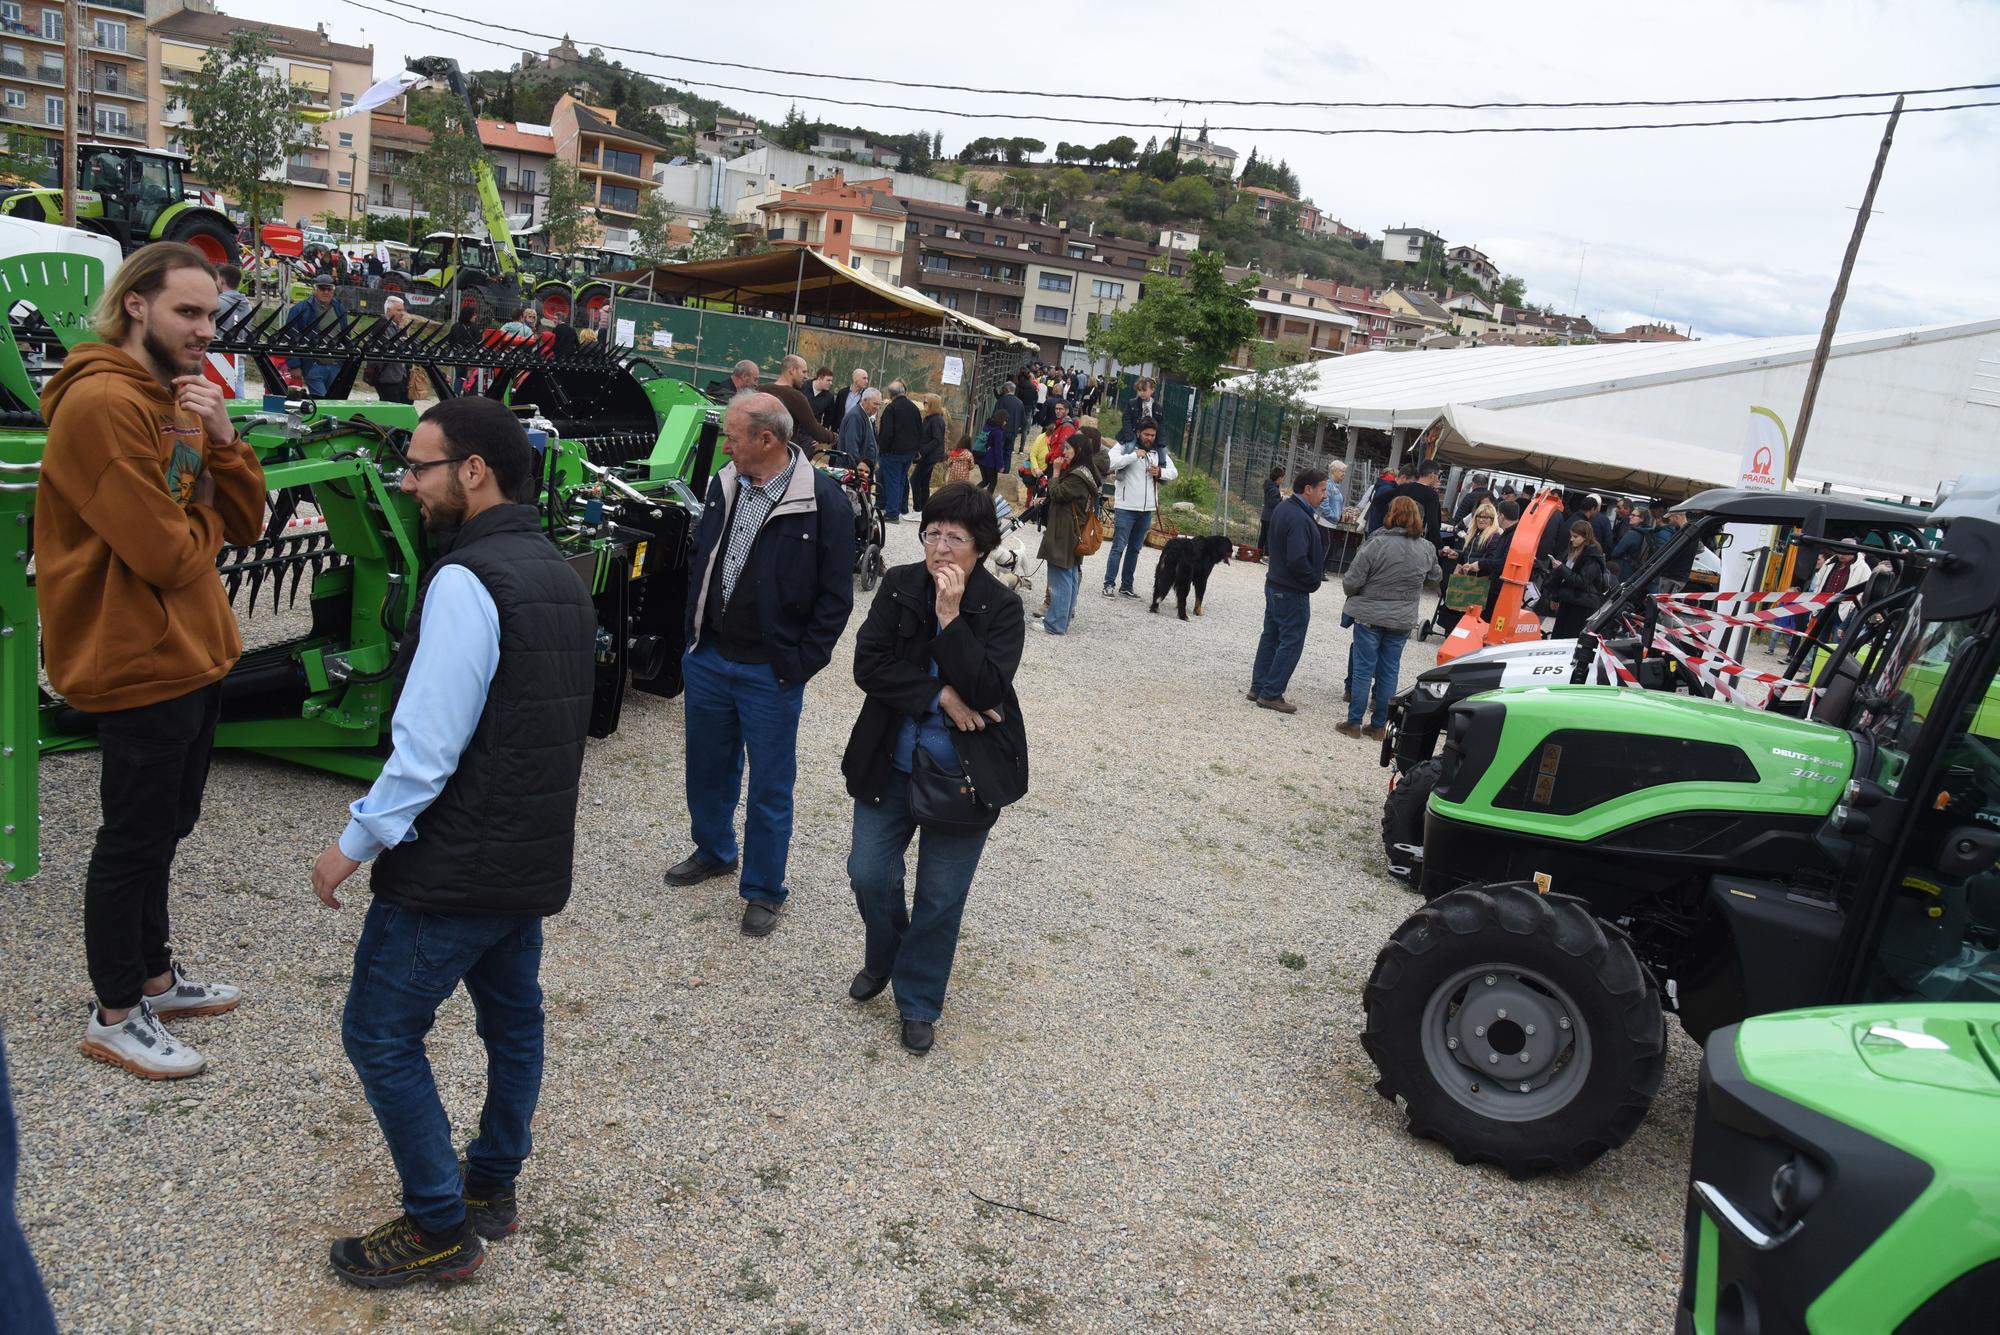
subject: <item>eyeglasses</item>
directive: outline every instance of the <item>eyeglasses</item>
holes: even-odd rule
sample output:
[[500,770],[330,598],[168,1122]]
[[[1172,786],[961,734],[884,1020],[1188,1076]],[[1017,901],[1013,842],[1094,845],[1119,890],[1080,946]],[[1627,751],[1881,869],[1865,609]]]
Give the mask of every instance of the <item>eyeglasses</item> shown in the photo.
[[934,529],[926,529],[919,535],[924,546],[937,546],[949,551],[959,551],[970,545],[972,540],[969,535]]
[[463,463],[463,459],[446,457],[437,459],[424,461],[410,460],[406,461],[406,471],[420,480],[426,471],[441,465]]

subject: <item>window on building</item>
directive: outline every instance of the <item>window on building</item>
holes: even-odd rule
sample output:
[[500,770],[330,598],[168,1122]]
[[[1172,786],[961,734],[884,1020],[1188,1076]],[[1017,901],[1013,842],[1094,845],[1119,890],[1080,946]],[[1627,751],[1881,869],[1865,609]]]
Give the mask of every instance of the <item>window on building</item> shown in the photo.
[[950,267],[949,257],[938,254],[925,254],[923,258],[923,268],[933,271],[948,272]]
[[603,148],[602,165],[607,170],[631,176],[642,176],[642,159],[639,153],[608,147]]
[[127,25],[122,22],[100,19],[95,19],[93,27],[94,43],[99,49],[120,52],[127,51]]
[[862,261],[860,256],[855,255],[850,257],[850,265],[851,269],[860,270]]
[[7,3],[0,3],[0,20],[10,24],[18,25],[22,24],[22,9],[20,4],[7,0]]
[[520,173],[520,191],[531,194],[536,193],[536,172],[531,169],[523,169]]
[[1145,261],[1142,257],[1133,256],[1126,259],[1125,263],[1129,268],[1141,270],[1145,269]]
[[352,148],[354,140],[352,132],[338,132],[338,147],[343,148]]
[[839,218],[834,218],[832,228],[833,234],[837,235],[841,234],[843,230],[844,220]]
[[996,233],[992,239],[994,245],[999,246],[1006,246],[1010,243],[1008,237],[1002,233]]
[[18,45],[7,45],[0,48],[0,65],[4,65],[6,73],[19,77],[25,73],[25,49]]
[[1281,304],[1290,304],[1292,301],[1292,294],[1288,292],[1280,293],[1280,298]]
[[127,115],[123,108],[100,108],[96,110],[94,123],[98,132],[103,133],[122,135],[129,133]]
[[1125,290],[1125,283],[1103,280],[1092,280],[1092,296],[1096,298],[1118,300],[1123,298]]
[[1044,272],[1039,276],[1038,285],[1041,290],[1063,292],[1070,292],[1072,288],[1072,277],[1067,274]]
[[24,91],[17,89],[6,89],[5,94],[5,105],[11,108],[25,108],[27,101],[27,96]]
[[60,97],[44,95],[44,117],[46,125],[59,126],[64,123],[64,99]]
[[339,170],[336,175],[337,185],[342,188],[351,189],[353,184],[353,176],[350,170]]
[[353,106],[355,102],[355,94],[351,92],[344,92],[340,94],[340,105],[344,108],[348,108]]
[[875,229],[877,246],[885,249],[892,248],[895,243],[891,228],[887,225],[877,224]]
[[943,237],[948,233],[948,229],[943,223],[934,223],[932,226],[932,235],[939,237]]
[[985,235],[983,231],[967,229],[963,233],[961,238],[969,243],[984,243]]
[[978,272],[980,277],[985,278],[993,278],[995,275],[995,270],[992,264],[985,262],[978,263]]
[[1088,258],[1089,252],[1086,247],[1079,245],[1069,245],[1065,252],[1068,257],[1078,259]]
[[1065,308],[1038,304],[1034,309],[1034,317],[1037,322],[1049,324],[1067,324],[1070,312]]
[[63,41],[65,36],[62,9],[44,8],[41,17],[42,34],[46,41]]
[[636,188],[605,184],[600,187],[599,198],[600,206],[617,212],[636,213],[638,209],[639,195]]
[[494,163],[491,168],[496,188],[503,190],[507,188],[506,168],[504,164]]
[[64,57],[61,52],[55,53],[41,53],[39,60],[40,69],[38,74],[45,80],[61,82],[64,71]]
[[872,268],[877,277],[885,279],[890,278],[890,265],[888,260],[881,258],[877,258],[872,261]]

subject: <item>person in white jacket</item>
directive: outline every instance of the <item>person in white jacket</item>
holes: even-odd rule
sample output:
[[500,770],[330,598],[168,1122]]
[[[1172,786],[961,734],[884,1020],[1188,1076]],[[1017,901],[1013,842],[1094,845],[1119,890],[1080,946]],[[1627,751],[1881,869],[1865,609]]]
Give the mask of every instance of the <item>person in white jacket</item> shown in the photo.
[[1143,546],[1158,506],[1161,487],[1179,476],[1165,444],[1159,443],[1158,426],[1149,420],[1141,425],[1134,441],[1118,443],[1110,452],[1111,467],[1115,478],[1115,527],[1103,585],[1103,596],[1112,598],[1116,594],[1137,599],[1133,586],[1138,553]]

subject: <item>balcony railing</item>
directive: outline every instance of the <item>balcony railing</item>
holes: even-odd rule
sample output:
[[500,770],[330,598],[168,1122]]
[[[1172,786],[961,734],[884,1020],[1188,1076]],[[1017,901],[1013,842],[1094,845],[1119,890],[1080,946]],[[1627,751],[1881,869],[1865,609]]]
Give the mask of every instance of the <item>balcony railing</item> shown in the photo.
[[37,82],[62,87],[66,86],[62,68],[43,64],[33,67],[30,77]]
[[112,9],[143,16],[145,12],[144,0],[82,0],[89,7]]
[[144,98],[146,94],[144,78],[141,74],[98,70],[93,72],[91,87],[97,92],[132,98]]
[[142,122],[127,120],[103,119],[95,122],[94,129],[97,136],[145,142],[146,137],[146,125]]
[[8,19],[0,19],[0,31],[10,35],[22,36],[41,39],[41,34],[39,29],[21,21]]
[[288,163],[284,169],[285,180],[298,184],[324,187],[328,182],[329,174],[327,169],[321,168],[300,166]]
[[773,242],[789,242],[810,245],[819,245],[823,243],[822,231],[796,226],[789,227],[779,226],[768,229],[768,239]]
[[0,76],[24,80],[27,76],[27,67],[23,62],[0,60]]

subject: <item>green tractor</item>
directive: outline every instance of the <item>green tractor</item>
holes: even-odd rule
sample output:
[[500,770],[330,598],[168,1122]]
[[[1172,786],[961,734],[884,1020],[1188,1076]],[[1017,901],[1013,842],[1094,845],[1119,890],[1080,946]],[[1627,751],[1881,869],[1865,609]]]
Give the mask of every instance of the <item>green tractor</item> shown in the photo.
[[1493,1162],[1515,1176],[1577,1169],[1629,1138],[1644,1117],[1663,1077],[1667,1009],[1697,1041],[1745,1017],[1821,1003],[2000,1000],[2000,691],[2000,478],[1963,482],[1930,518],[1945,530],[1941,547],[1887,553],[1893,571],[1852,619],[1824,671],[1807,718],[1675,694],[1573,685],[1492,691],[1453,706],[1424,825],[1421,891],[1427,901],[1383,946],[1364,994],[1364,1045],[1379,1070],[1378,1091],[1404,1104],[1412,1133],[1441,1141],[1462,1162]]
[[[237,262],[237,229],[222,210],[187,198],[184,183],[184,155],[122,144],[88,143],[80,145],[77,226],[113,238],[127,255],[148,242],[164,240],[189,243],[216,265]],[[0,189],[0,213],[51,224],[62,224],[62,184],[55,169],[60,156],[51,156],[39,182]]]
[[2000,1300],[2000,1120],[2000,1004],[1903,1004],[1805,1010],[1751,1019],[1716,1031],[1707,1044],[1692,1157],[1676,1335],[1858,1331],[1932,1335],[1993,1329]]

